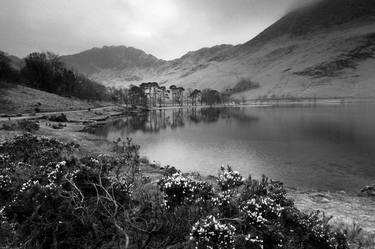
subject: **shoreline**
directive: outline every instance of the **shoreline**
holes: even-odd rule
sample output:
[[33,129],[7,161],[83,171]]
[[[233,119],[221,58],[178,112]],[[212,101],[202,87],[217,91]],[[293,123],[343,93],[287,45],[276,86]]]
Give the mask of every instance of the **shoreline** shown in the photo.
[[236,107],[275,107],[304,106],[330,106],[345,105],[356,104],[375,103],[375,98],[370,97],[366,98],[348,97],[343,98],[319,98],[315,99],[311,98],[298,98],[290,100],[284,99],[276,99],[260,100],[258,99],[246,100],[246,102],[242,104],[226,104],[204,105],[191,105],[173,106],[153,107],[148,109],[149,111],[158,110],[182,109],[201,108],[213,108]]
[[[319,191],[312,189],[308,191],[304,190],[286,187],[287,192],[287,196],[293,199],[299,209],[305,212],[310,212],[316,210],[321,210],[329,216],[334,216],[333,222],[338,224],[343,223],[350,225],[357,223],[367,232],[375,235],[375,199],[368,197],[361,197],[342,192]],[[62,124],[67,125],[61,129],[55,129],[51,127],[50,123],[58,123],[49,121],[40,117],[30,117],[40,123],[40,129],[34,133],[37,135],[46,136],[55,138],[65,142],[74,142],[80,145],[82,153],[93,154],[111,154],[113,143],[105,138],[84,131],[85,127],[92,125],[103,125],[109,122],[128,115],[140,113],[141,110],[130,111],[122,109],[122,113],[117,107],[107,108],[109,107],[98,110],[85,110],[70,112],[64,112],[67,116],[69,121]],[[155,181],[160,178],[162,170],[159,166],[151,164],[149,160],[143,159],[141,171]],[[7,131],[0,129],[0,142],[5,139],[9,139],[23,133],[19,131]],[[10,121],[0,119],[0,128],[3,122],[9,122]]]

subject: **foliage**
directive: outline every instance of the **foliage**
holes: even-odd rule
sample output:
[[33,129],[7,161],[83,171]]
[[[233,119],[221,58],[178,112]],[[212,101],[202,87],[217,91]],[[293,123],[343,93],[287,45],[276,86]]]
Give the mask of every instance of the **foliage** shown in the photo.
[[209,200],[212,195],[213,190],[211,185],[206,182],[199,181],[195,181],[182,175],[180,172],[177,172],[160,180],[158,184],[159,184],[161,190],[164,194],[164,201],[165,205],[168,209],[172,209],[176,206],[184,204],[187,205],[195,204],[199,204],[200,202]]
[[217,220],[214,216],[211,215],[206,218],[199,220],[192,228],[190,235],[190,239],[195,241],[196,245],[196,248],[208,249],[212,249],[216,248],[219,249],[223,249],[234,248],[234,237],[235,227],[229,224],[224,224]]
[[55,122],[68,122],[67,116],[63,113],[58,114],[60,115],[51,115],[46,117],[47,120]]
[[[11,60],[8,56],[8,55],[1,51],[0,52],[0,80],[11,81],[19,81],[20,76],[18,72],[14,69],[12,65]],[[1,89],[1,84],[0,87]]]
[[203,89],[201,93],[201,101],[205,103],[207,104],[205,105],[213,105],[222,103],[222,95],[217,90],[209,89]]
[[320,213],[305,214],[296,209],[291,201],[287,200],[282,184],[271,181],[264,177],[260,181],[251,179],[243,180],[241,176],[229,167],[221,169],[217,182],[211,184],[182,173],[171,167],[156,185],[140,173],[139,146],[133,144],[130,139],[115,142],[115,156],[94,155],[77,158],[73,155],[78,148],[73,144],[63,143],[53,139],[25,134],[0,145],[0,247],[11,248],[218,248],[248,248],[252,249],[271,248],[310,249],[314,248],[331,249],[348,249],[346,239],[342,232],[334,231],[328,223],[329,219]]
[[60,57],[50,52],[42,53],[35,52],[30,54],[24,59],[25,64],[21,71],[22,75],[28,83],[27,85],[38,89],[54,93],[65,96],[74,96],[82,99],[97,100],[103,100],[107,98],[107,92],[105,86],[90,80],[84,76],[66,68],[64,64],[60,59]]
[[29,132],[33,132],[39,130],[40,127],[38,122],[31,120],[23,119],[19,121],[17,121],[18,130],[19,129],[23,131]]
[[143,89],[139,87],[135,86],[131,86],[129,90],[129,94],[130,104],[132,105],[136,105],[145,106],[147,103],[147,98],[145,93]]
[[15,123],[3,124],[2,127],[3,130],[20,130],[26,132],[33,132],[39,130],[40,126],[38,122],[33,120],[23,119],[21,119]]
[[233,171],[231,167],[229,166],[226,167],[228,168],[221,167],[221,169],[218,178],[218,184],[221,190],[224,191],[228,190],[241,186],[244,182],[243,178],[237,171]]
[[238,81],[234,87],[228,90],[231,93],[229,94],[233,94],[242,92],[259,88],[260,87],[259,83],[251,81],[250,79],[242,79]]

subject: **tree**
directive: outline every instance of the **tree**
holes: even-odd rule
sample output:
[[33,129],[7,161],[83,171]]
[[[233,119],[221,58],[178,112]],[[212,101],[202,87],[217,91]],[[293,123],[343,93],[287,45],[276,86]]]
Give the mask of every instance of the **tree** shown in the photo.
[[[100,101],[106,99],[121,101],[122,96],[119,91],[111,89],[107,90],[105,86],[89,79],[85,76],[65,67],[64,62],[61,62],[60,57],[50,52],[45,53],[32,53],[25,58],[25,64],[21,71],[23,75],[28,82],[28,86],[65,96],[74,96],[82,99],[93,100],[98,100]],[[113,92],[116,96],[110,96]]]
[[197,105],[197,100],[201,95],[201,91],[197,89],[195,89],[190,93],[190,97],[192,100],[192,105]]
[[135,86],[134,85],[130,87],[129,92],[129,98],[130,104],[134,105],[145,106],[147,105],[147,97],[144,91],[141,87]]
[[177,87],[175,85],[171,85],[169,88],[171,93],[172,99],[172,106],[174,106],[176,95]]
[[150,82],[151,90],[152,88],[153,98],[153,106],[156,106],[157,104],[157,90],[159,87],[158,83],[156,82]]
[[167,91],[165,86],[161,86],[160,88],[159,86],[159,107],[162,107],[160,106],[165,105],[166,91]]
[[177,90],[177,101],[181,107],[183,104],[184,98],[183,93],[185,90],[183,87],[179,87],[175,90]]
[[208,105],[212,105],[222,103],[222,97],[220,93],[216,90],[210,89],[204,89],[202,92],[202,102],[205,102],[207,106]]
[[49,92],[53,92],[59,87],[56,81],[61,80],[61,75],[63,72],[64,67],[58,56],[50,52],[44,53],[39,53],[35,52],[28,55],[25,59],[25,65],[22,71],[26,78],[30,81],[31,85],[39,89],[44,90]]
[[152,104],[151,97],[151,84],[149,81],[148,83],[144,83],[140,84],[140,87],[144,92],[145,93],[148,100],[148,104],[151,109]]
[[11,80],[13,77],[15,73],[15,71],[12,67],[11,65],[11,61],[7,55],[4,52],[0,51],[0,79],[2,79]]

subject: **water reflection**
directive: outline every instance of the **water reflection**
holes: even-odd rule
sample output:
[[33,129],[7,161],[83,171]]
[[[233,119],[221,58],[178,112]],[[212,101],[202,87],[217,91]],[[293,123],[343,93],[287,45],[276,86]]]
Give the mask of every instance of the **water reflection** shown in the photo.
[[192,124],[207,123],[214,123],[219,121],[219,119],[224,120],[229,124],[234,119],[240,122],[248,124],[259,120],[259,117],[246,114],[243,108],[235,107],[231,108],[192,108],[186,109],[180,108],[165,110],[154,110],[141,115],[136,115],[122,119],[116,120],[96,129],[94,133],[98,135],[105,136],[115,131],[121,131],[121,135],[129,135],[138,131],[146,133],[157,133],[160,131],[168,128],[173,129],[184,127],[186,123]]
[[215,174],[221,165],[230,164],[245,175],[250,174],[259,178],[263,173],[274,179],[281,180],[290,186],[311,188],[327,190],[337,190],[356,191],[364,185],[371,183],[375,178],[375,109],[373,105],[351,105],[351,106],[272,108],[207,108],[156,110],[144,115],[125,118],[106,125],[94,131],[99,135],[105,136],[110,141],[129,136],[133,138],[135,142],[141,145],[141,153],[150,159],[159,162],[164,165],[168,164],[173,165],[185,171],[198,171],[204,175]]

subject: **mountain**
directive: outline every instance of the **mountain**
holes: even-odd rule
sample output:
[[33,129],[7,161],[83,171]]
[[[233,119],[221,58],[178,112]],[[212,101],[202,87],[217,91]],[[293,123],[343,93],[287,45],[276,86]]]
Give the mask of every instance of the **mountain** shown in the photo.
[[[180,58],[169,61],[160,60],[137,49],[125,47],[111,47],[95,48],[78,54],[62,57],[65,62],[83,72],[93,79],[109,85],[122,86],[150,81],[156,81],[167,86],[173,84],[182,85],[186,88],[211,88],[222,90],[229,88],[237,88],[242,90],[236,92],[236,96],[247,98],[274,97],[280,98],[289,97],[375,97],[375,29],[375,0],[323,0],[315,2],[292,11],[273,24],[253,39],[245,43],[236,46],[228,45],[221,45],[190,52]],[[245,82],[260,87],[237,87]]]

